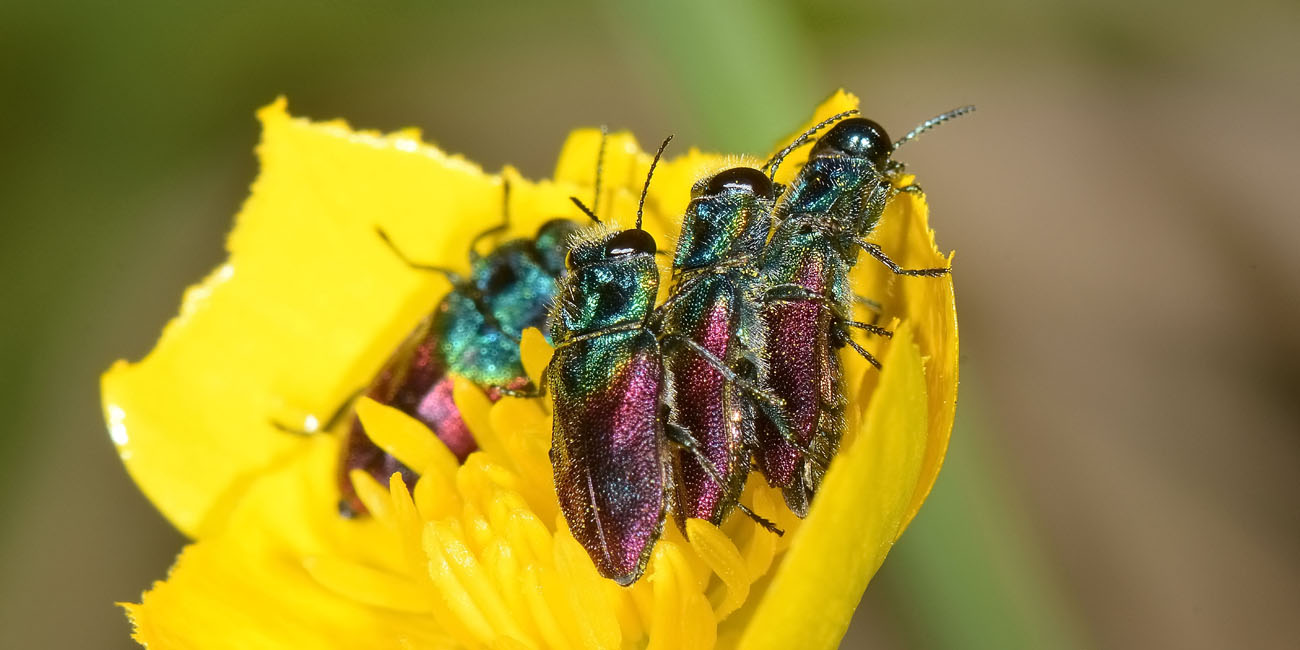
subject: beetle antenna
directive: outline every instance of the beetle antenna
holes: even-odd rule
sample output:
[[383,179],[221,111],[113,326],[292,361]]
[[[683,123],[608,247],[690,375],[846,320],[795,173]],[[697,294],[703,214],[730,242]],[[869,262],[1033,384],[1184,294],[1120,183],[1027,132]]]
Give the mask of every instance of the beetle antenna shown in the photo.
[[636,224],[636,229],[641,231],[644,204],[646,199],[652,176],[663,152],[674,136],[670,134],[663,141],[659,147],[651,163],[638,205]]
[[471,240],[469,246],[469,254],[472,262],[480,256],[475,249],[479,241],[493,234],[503,232],[509,228],[510,220],[510,210],[509,212],[511,189],[511,184],[508,178],[502,177],[502,184],[503,188],[502,209],[503,219],[501,223],[478,233]]
[[786,156],[809,141],[810,137],[826,126],[846,117],[860,113],[858,109],[851,109],[835,115],[816,124],[804,132],[788,145],[761,166],[760,170],[768,170],[769,178],[774,179],[777,169]]
[[592,205],[598,210],[602,186],[603,166],[608,133],[608,127],[605,125],[600,125],[600,137],[593,186],[593,198]]
[[893,143],[893,149],[897,150],[900,146],[913,139],[925,132],[941,124],[960,116],[975,111],[975,105],[967,105],[952,110],[936,116],[925,121],[901,138]]
[[584,204],[582,203],[580,199],[574,196],[569,196],[570,200],[587,216],[594,222],[598,224],[602,223],[595,213]]

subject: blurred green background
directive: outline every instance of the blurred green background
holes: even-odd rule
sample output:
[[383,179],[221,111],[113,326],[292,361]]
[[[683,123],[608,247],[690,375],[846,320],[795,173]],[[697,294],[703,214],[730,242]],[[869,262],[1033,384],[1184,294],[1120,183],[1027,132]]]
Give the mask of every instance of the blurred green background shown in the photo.
[[254,109],[285,93],[294,113],[382,130],[419,125],[433,142],[495,168],[510,161],[532,177],[545,176],[569,128],[604,123],[633,130],[647,143],[667,132],[707,148],[763,152],[840,85],[863,96],[865,111],[898,134],[943,109],[974,102],[980,111],[910,145],[903,156],[929,193],[941,248],[954,249],[962,332],[962,397],[951,455],[930,501],[869,590],[844,647],[899,648],[1300,648],[1300,493],[1300,255],[1300,215],[1292,194],[1300,168],[1300,7],[1292,2],[853,2],[570,2],[545,6],[521,3],[11,2],[0,4],[0,233],[2,397],[9,424],[0,439],[0,647],[130,648],[127,623],[113,601],[132,600],[167,568],[182,542],[134,489],[106,436],[98,405],[98,375],[114,358],[141,358],[178,305],[181,290],[223,259],[223,237],[256,172]]

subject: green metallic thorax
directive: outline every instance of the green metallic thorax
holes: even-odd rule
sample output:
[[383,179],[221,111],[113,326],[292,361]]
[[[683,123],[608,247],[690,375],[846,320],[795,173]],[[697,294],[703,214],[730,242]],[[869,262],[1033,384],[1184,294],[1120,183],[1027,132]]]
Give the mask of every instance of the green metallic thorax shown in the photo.
[[536,240],[518,239],[506,241],[487,254],[472,257],[470,276],[442,300],[435,312],[431,328],[438,341],[438,348],[450,371],[466,378],[481,386],[507,386],[525,375],[519,356],[519,338],[524,328],[533,327],[545,328],[548,312],[557,290],[557,280],[564,272],[563,261],[569,238],[580,227],[568,219],[557,219],[541,226]]
[[580,248],[581,244],[571,251],[572,268],[552,317],[551,328],[555,344],[562,345],[574,335],[592,332],[620,325],[634,324],[645,320],[653,308],[657,294],[659,279],[658,269],[653,255],[640,255],[633,259],[589,261],[595,254]]
[[697,197],[692,199],[685,213],[674,259],[674,273],[715,266],[726,261],[756,255],[762,248],[767,238],[770,225],[768,214],[772,204],[751,194],[727,193],[717,196]]
[[888,182],[868,160],[846,156],[829,155],[812,159],[808,161],[777,207],[778,222],[788,215],[809,214],[818,215],[828,220],[823,227],[829,230],[864,237],[874,229],[883,212],[890,193]]

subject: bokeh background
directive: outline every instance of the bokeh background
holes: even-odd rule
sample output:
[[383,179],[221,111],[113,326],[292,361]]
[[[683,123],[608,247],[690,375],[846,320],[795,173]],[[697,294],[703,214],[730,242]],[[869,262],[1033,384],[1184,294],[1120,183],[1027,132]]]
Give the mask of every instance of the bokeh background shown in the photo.
[[955,249],[962,336],[962,395],[951,453],[931,500],[871,585],[845,648],[1300,648],[1300,255],[1300,211],[1294,198],[1300,174],[1300,4],[1252,0],[1227,3],[1126,0],[952,3],[916,1],[504,3],[0,2],[0,351],[4,430],[0,437],[0,646],[14,648],[131,648],[118,600],[132,600],[165,571],[182,542],[136,491],[117,461],[100,417],[97,376],[114,358],[141,358],[178,305],[182,289],[223,260],[223,236],[256,173],[254,109],[285,93],[294,113],[386,130],[417,125],[437,144],[496,168],[511,161],[532,177],[545,176],[569,128],[603,123],[632,129],[647,143],[671,131],[684,143],[762,153],[838,86],[862,95],[866,112],[899,134],[932,114],[969,102],[980,110],[910,145],[902,156],[928,191],[941,247]]

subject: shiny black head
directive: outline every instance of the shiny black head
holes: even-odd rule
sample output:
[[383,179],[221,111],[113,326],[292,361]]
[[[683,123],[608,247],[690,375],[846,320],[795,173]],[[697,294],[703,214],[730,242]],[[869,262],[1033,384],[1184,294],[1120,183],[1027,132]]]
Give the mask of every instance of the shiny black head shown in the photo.
[[683,271],[711,266],[736,255],[757,252],[766,240],[771,221],[770,212],[776,196],[775,186],[768,176],[757,169],[746,167],[735,167],[701,180],[692,187],[692,199],[685,212],[674,258],[674,270]]
[[[591,332],[616,325],[645,320],[653,310],[659,284],[659,274],[655,257],[657,245],[652,235],[641,228],[644,206],[651,178],[663,152],[670,140],[671,135],[663,141],[651,162],[638,206],[636,228],[618,231],[599,225],[585,231],[574,239],[566,261],[568,272],[562,279],[550,322],[551,331],[558,345],[576,333]],[[577,207],[599,223],[593,212],[575,197],[570,197]]]
[[595,240],[580,240],[575,243],[566,260],[566,268],[571,272],[587,266],[618,262],[639,255],[646,255],[652,258],[655,254],[657,245],[652,235],[643,230],[631,229],[607,234]]
[[693,197],[709,196],[718,196],[728,193],[738,193],[755,196],[762,199],[775,200],[775,189],[772,181],[759,170],[749,167],[735,167],[716,174],[702,184],[697,184],[693,189],[692,193]]
[[550,323],[551,331],[557,343],[566,340],[571,334],[589,332],[619,324],[644,320],[654,306],[659,280],[657,263],[655,258],[656,244],[653,237],[644,230],[635,229],[612,231],[599,226],[581,234],[571,248],[567,262],[568,273],[561,278],[558,296]]
[[840,121],[815,143],[809,155],[810,159],[831,156],[842,156],[868,160],[877,170],[883,170],[888,163],[894,150],[894,146],[884,127],[867,118],[856,117]]
[[639,254],[653,255],[656,251],[656,243],[654,239],[648,232],[638,229],[621,231],[605,242],[604,254],[606,258],[611,259],[621,258]]

